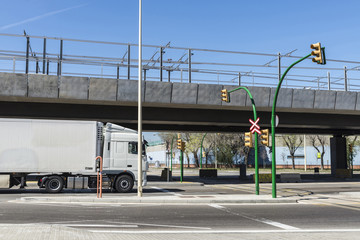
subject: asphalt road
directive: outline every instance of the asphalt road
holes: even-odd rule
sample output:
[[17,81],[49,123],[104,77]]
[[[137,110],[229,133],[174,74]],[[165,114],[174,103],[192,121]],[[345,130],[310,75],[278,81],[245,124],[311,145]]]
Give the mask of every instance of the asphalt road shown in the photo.
[[311,236],[321,233],[331,236],[343,236],[336,239],[358,239],[353,237],[360,232],[359,201],[347,201],[346,206],[333,199],[329,201],[306,201],[296,204],[281,204],[233,205],[219,205],[215,204],[203,205],[159,205],[155,204],[139,205],[133,204],[129,205],[115,204],[80,204],[30,203],[4,202],[0,203],[0,212],[1,220],[0,224],[35,224],[56,225],[93,233],[101,233],[107,235],[119,235],[128,234],[134,236],[144,236],[148,234],[172,234],[177,236],[183,234],[222,234],[225,239],[230,235],[236,235],[249,234],[255,237],[265,238],[269,233],[278,236],[285,234],[293,234],[293,239],[302,236]]
[[[22,203],[0,203],[1,224],[27,224],[32,223],[59,224],[79,228],[85,228],[93,231],[98,230],[105,232],[124,230],[133,231],[136,227],[136,231],[190,230],[234,231],[243,230],[287,230],[302,229],[306,230],[317,229],[349,229],[360,228],[359,201],[347,201],[346,207],[335,201],[319,202],[291,204],[225,205],[210,204],[206,205],[186,205],[130,204],[126,205],[118,204],[88,204]],[[110,230],[106,224],[114,225]]]
[[[80,236],[87,234],[100,234],[111,239],[201,239],[205,237],[209,239],[289,239],[316,239],[320,238],[335,239],[357,239],[360,232],[360,198],[351,198],[341,192],[360,192],[360,182],[349,181],[345,182],[314,182],[278,184],[278,194],[284,196],[301,196],[301,201],[296,204],[261,204],[247,205],[241,204],[233,205],[229,204],[225,205],[210,204],[196,205],[122,204],[77,203],[41,203],[23,202],[16,199],[26,196],[49,196],[42,190],[34,189],[0,190],[0,229],[8,224],[22,228],[26,224],[36,224],[36,226],[52,226],[61,227],[70,231],[81,231]],[[164,185],[160,186],[154,186],[150,183],[144,190],[144,194],[159,195],[175,194],[186,195],[243,194],[254,193],[254,185],[234,183],[227,184],[191,185],[184,187]],[[91,190],[76,191],[65,191],[60,195],[81,195],[95,193]],[[262,194],[271,194],[271,184],[260,184],[260,190]],[[118,195],[108,191],[104,194]],[[136,195],[134,190],[129,196]]]

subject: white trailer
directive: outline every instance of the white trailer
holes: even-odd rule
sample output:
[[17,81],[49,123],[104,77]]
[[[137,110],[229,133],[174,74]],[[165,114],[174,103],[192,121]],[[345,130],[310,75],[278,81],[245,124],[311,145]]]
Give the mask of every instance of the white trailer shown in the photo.
[[[133,130],[109,123],[105,125],[101,122],[89,121],[47,120],[23,119],[0,119],[0,131],[3,135],[0,139],[0,188],[10,188],[15,185],[26,186],[26,180],[29,175],[34,175],[40,188],[44,188],[49,192],[54,193],[59,192],[64,188],[96,188],[96,175],[100,164],[94,160],[100,155],[103,159],[103,168],[104,184],[119,192],[129,192],[137,182],[137,173],[138,165],[137,132]],[[143,181],[142,185],[146,185],[146,172],[148,168],[144,147],[143,152]]]

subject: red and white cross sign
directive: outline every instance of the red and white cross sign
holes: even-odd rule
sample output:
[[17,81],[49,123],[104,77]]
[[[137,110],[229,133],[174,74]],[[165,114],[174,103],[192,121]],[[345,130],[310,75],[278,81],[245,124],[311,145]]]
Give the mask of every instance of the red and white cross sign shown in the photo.
[[251,133],[254,134],[254,132],[258,132],[256,133],[261,134],[260,127],[257,123],[259,122],[260,118],[257,118],[255,122],[251,119],[249,119],[249,121],[252,125],[250,128]]

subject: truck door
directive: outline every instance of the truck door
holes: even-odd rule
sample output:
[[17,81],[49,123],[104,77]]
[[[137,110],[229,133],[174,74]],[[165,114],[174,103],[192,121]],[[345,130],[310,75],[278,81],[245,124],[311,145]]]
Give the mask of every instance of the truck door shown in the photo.
[[138,162],[138,149],[137,142],[128,142],[127,162],[127,166],[128,170],[137,170]]
[[114,141],[112,142],[111,143],[110,154],[110,158],[111,166],[118,169],[126,169],[127,165],[127,142]]

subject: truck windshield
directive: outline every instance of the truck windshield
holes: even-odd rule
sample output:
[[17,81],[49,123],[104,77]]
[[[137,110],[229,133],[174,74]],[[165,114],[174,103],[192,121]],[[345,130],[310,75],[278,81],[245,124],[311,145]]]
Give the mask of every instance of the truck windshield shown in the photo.
[[[138,142],[129,142],[128,145],[128,153],[131,154],[138,154]],[[142,154],[144,155],[146,154],[145,150],[145,146],[143,143],[142,147],[143,146]]]

